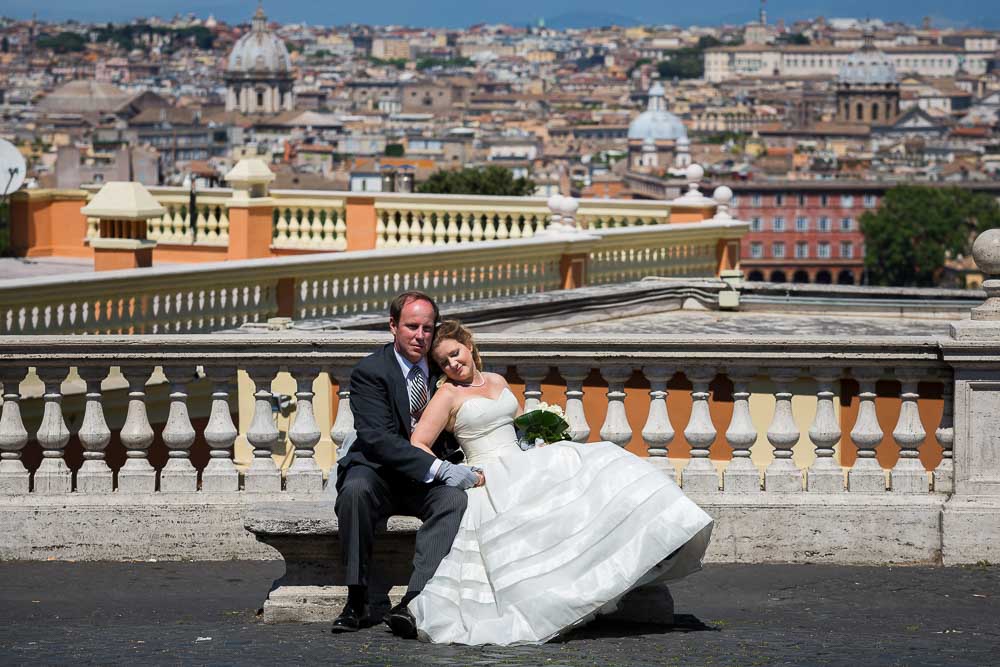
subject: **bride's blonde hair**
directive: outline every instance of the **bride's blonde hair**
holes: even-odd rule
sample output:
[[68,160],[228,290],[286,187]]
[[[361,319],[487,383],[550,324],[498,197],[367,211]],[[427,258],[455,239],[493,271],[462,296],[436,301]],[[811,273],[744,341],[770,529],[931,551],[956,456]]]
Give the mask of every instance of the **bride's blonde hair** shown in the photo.
[[440,342],[447,340],[454,340],[470,349],[474,364],[477,370],[483,371],[483,366],[479,351],[474,341],[472,332],[459,321],[452,319],[441,321],[436,330],[432,349],[437,346]]

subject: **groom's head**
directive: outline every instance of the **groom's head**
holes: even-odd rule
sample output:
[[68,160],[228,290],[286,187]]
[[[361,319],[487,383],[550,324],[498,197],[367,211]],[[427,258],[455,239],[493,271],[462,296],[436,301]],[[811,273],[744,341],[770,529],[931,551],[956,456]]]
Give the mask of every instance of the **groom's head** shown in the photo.
[[430,348],[439,315],[437,305],[430,296],[418,291],[408,291],[399,295],[391,302],[389,327],[394,337],[394,344],[397,351],[411,362],[416,363],[426,356]]

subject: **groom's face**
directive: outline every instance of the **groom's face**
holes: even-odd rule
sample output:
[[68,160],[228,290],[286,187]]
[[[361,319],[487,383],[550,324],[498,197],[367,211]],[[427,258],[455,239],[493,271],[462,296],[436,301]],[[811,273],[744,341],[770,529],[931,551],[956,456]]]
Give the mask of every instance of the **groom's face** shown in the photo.
[[428,354],[434,331],[434,311],[432,305],[424,300],[411,300],[403,306],[398,321],[390,320],[390,329],[393,334],[395,347],[398,352],[413,363],[417,363]]

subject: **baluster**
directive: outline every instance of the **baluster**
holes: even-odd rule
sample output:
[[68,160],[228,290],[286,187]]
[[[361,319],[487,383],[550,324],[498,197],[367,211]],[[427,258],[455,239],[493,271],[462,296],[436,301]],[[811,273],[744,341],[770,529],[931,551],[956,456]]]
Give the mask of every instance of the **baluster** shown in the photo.
[[208,234],[208,222],[203,209],[196,210],[195,227],[195,235],[193,239],[195,238],[199,241],[205,241]]
[[338,408],[334,422],[331,427],[331,438],[337,447],[337,459],[347,453],[343,448],[345,442],[354,431],[354,419],[350,404],[350,380],[351,368],[337,366],[329,369],[329,374],[337,383]]
[[212,404],[208,423],[204,432],[205,439],[210,448],[210,459],[202,474],[202,491],[209,493],[225,493],[239,491],[239,475],[232,459],[232,450],[238,432],[233,422],[229,400],[232,379],[236,373],[236,369],[231,367],[208,367],[206,373],[213,383]]
[[[398,233],[399,235],[399,246],[404,247],[413,245],[413,241],[411,237],[411,224],[409,219],[410,215],[407,211],[401,211],[399,217]],[[415,218],[413,221],[413,227],[419,228],[419,223]]]
[[444,220],[445,216],[445,212],[439,212],[435,214],[435,224],[433,230],[433,239],[432,243],[439,246],[448,244],[447,237],[449,233],[449,229],[445,224]]
[[569,366],[559,368],[560,374],[566,379],[566,408],[565,412],[568,429],[573,441],[582,443],[587,441],[590,434],[590,429],[583,406],[583,382],[590,373],[590,368],[583,366]]
[[484,229],[481,214],[470,214],[471,220],[471,241],[481,241],[484,237]]
[[709,449],[718,434],[711,419],[709,403],[710,393],[709,384],[716,374],[715,368],[702,368],[696,367],[686,374],[692,385],[692,409],[689,422],[684,431],[685,437],[691,446],[690,459],[681,472],[682,485],[685,491],[713,492],[719,490],[719,479],[718,474],[709,457],[710,453]]
[[3,404],[0,410],[0,495],[23,495],[29,493],[30,483],[30,474],[21,460],[21,452],[28,440],[28,433],[21,417],[19,385],[26,373],[26,369],[22,367],[2,367],[0,371],[0,381],[3,385]]
[[497,237],[493,214],[486,214],[484,217],[483,228],[483,239],[487,241],[495,240]]
[[845,491],[843,469],[835,458],[834,446],[840,440],[841,432],[835,413],[834,402],[837,395],[833,390],[839,375],[836,369],[817,368],[812,370],[817,382],[817,406],[814,420],[808,432],[810,439],[814,446],[816,459],[808,471],[806,478],[806,487],[808,491],[823,492],[841,492]]
[[860,385],[858,416],[850,436],[857,449],[857,460],[848,473],[848,491],[863,493],[883,493],[886,489],[884,472],[877,460],[875,449],[882,439],[883,433],[877,421],[875,405],[875,383],[880,374],[880,369],[862,368],[853,372]]
[[901,408],[897,423],[892,434],[895,441],[900,448],[899,459],[890,473],[890,483],[892,491],[896,493],[927,493],[929,489],[927,472],[919,458],[918,448],[927,435],[920,419],[917,402],[919,398],[917,381],[920,376],[920,370],[911,368],[897,369],[897,376],[901,381]]
[[951,376],[945,376],[943,384],[943,411],[940,423],[935,432],[936,439],[942,448],[942,457],[941,461],[933,473],[934,492],[953,494],[954,488],[954,474],[953,455],[954,433],[954,385]]
[[498,215],[496,235],[496,240],[507,240],[510,236],[508,228],[508,224],[509,216]]
[[275,245],[287,245],[289,241],[289,221],[290,213],[287,208],[286,210],[277,209],[277,215],[278,217],[275,226],[276,233],[275,240]]
[[641,432],[642,437],[647,447],[648,461],[656,467],[673,472],[673,467],[667,459],[668,453],[667,447],[674,437],[675,433],[669,418],[666,402],[667,394],[667,383],[672,374],[669,369],[659,366],[648,366],[643,368],[643,372],[650,383],[650,405],[646,422]]
[[337,216],[336,211],[332,209],[325,211],[320,229],[320,243],[323,248],[336,249],[337,247],[336,225],[333,219]]
[[376,211],[376,240],[375,247],[380,248],[385,247],[387,243],[386,237],[387,235],[387,228],[384,220],[385,212],[383,211]]
[[197,491],[197,471],[190,462],[190,448],[195,439],[196,434],[189,417],[187,402],[188,397],[187,384],[193,375],[191,366],[167,366],[162,370],[171,384],[170,404],[167,421],[162,432],[162,438],[169,451],[168,460],[160,475],[160,488],[162,492],[192,493]]
[[440,214],[428,213],[421,217],[420,240],[421,244],[425,246],[431,246],[435,245],[435,227],[432,219],[435,217],[439,218]]
[[396,247],[401,244],[397,237],[399,230],[399,226],[396,221],[396,212],[391,210],[387,212],[387,220],[385,236],[386,236],[385,247]]
[[216,215],[214,207],[210,207],[208,210],[208,214],[206,224],[206,235],[205,240],[209,243],[214,244],[218,242],[219,235],[218,231],[219,225],[219,221]]
[[250,492],[277,492],[281,490],[281,474],[272,457],[273,451],[279,440],[280,433],[274,422],[271,400],[271,383],[276,373],[275,367],[251,367],[248,372],[256,387],[254,413],[247,435],[247,440],[253,447],[253,459],[245,474],[245,491]]
[[322,218],[326,218],[329,225],[330,233],[333,229],[333,225],[329,221],[328,217],[321,214],[321,210],[315,209],[310,209],[311,218],[309,232],[309,237],[307,241],[307,246],[314,249],[326,247],[326,226]]
[[775,385],[775,408],[773,417],[766,436],[774,449],[774,459],[765,471],[765,487],[766,491],[787,492],[802,492],[802,474],[792,459],[792,449],[799,439],[800,434],[794,420],[792,409],[792,393],[786,389],[798,376],[798,369],[784,368],[776,368],[772,373],[772,379]]
[[525,380],[525,388],[524,392],[525,404],[524,410],[527,412],[535,409],[541,401],[541,381],[545,378],[548,373],[548,367],[544,366],[517,366],[518,374]]
[[624,402],[626,395],[624,385],[632,374],[632,368],[625,366],[609,366],[600,369],[601,374],[608,383],[608,390],[606,394],[608,402],[606,417],[600,431],[600,437],[604,440],[612,442],[621,447],[625,447],[632,438],[632,430],[628,422]]
[[228,209],[224,206],[220,208],[218,223],[218,241],[220,245],[228,245],[230,224],[228,216]]
[[78,433],[78,437],[84,449],[84,461],[76,476],[76,491],[82,493],[111,493],[113,489],[113,474],[105,459],[105,450],[111,439],[111,432],[106,422],[103,408],[101,382],[108,374],[107,367],[79,367],[79,375],[86,381],[87,389],[83,421]]
[[[346,231],[347,229],[343,211],[338,209],[336,212],[336,218],[335,226],[336,238],[335,249],[344,250],[347,248],[347,242]],[[377,242],[378,237],[377,235],[376,240]]]
[[290,492],[320,492],[323,488],[322,472],[317,465],[314,456],[314,448],[322,436],[315,418],[313,402],[314,397],[313,384],[319,372],[315,367],[308,367],[295,367],[291,369],[296,382],[296,406],[294,422],[289,429],[288,436],[294,448],[294,460],[287,472],[286,488]]
[[56,494],[69,493],[72,489],[71,473],[64,460],[64,449],[69,439],[70,434],[65,422],[62,410],[61,382],[66,376],[66,371],[58,368],[42,367],[35,370],[45,387],[44,402],[42,419],[36,438],[43,450],[43,459],[34,476],[34,492],[42,494]]
[[761,491],[760,472],[752,461],[750,448],[754,445],[757,439],[757,431],[752,422],[749,404],[749,383],[757,374],[757,369],[738,367],[728,373],[734,387],[733,397],[734,401],[732,418],[725,435],[728,444],[732,450],[732,459],[723,472],[723,491],[730,493],[757,493]]
[[[510,219],[509,239],[514,240],[522,238],[521,225],[521,215],[513,215]],[[527,217],[525,217],[525,225],[529,224],[527,221]]]
[[459,241],[459,227],[457,223],[457,214],[452,212],[448,214],[447,233],[447,244],[457,244]]
[[145,386],[153,369],[149,367],[123,367],[122,372],[129,384],[129,400],[126,419],[120,433],[120,438],[127,451],[127,460],[118,473],[118,492],[123,493],[154,493],[156,488],[156,472],[148,462],[148,450],[154,439],[154,432],[149,422],[145,402]]
[[463,213],[461,216],[461,222],[458,231],[458,242],[464,243],[472,240],[472,225],[470,224],[471,214]]

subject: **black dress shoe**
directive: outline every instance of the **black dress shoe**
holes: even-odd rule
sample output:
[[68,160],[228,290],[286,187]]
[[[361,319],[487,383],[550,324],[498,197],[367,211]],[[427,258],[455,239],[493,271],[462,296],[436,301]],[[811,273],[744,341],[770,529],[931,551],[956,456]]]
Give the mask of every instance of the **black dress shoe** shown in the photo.
[[407,639],[413,639],[417,637],[416,623],[414,618],[407,606],[412,598],[404,599],[401,603],[390,610],[384,619],[384,621],[389,627],[394,635]]
[[367,603],[356,603],[349,600],[345,606],[341,613],[333,623],[330,631],[334,633],[349,632],[354,632],[371,625],[369,618],[369,607]]

